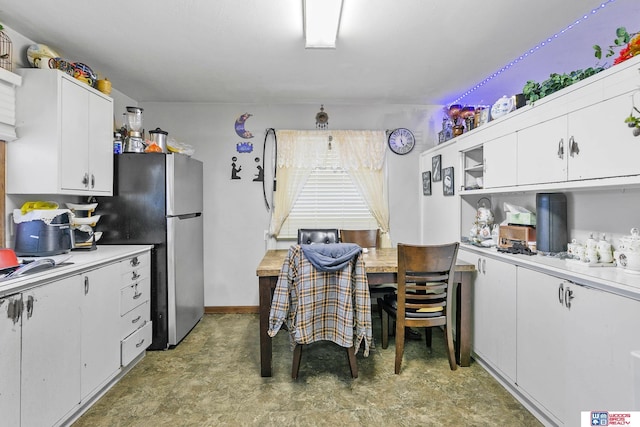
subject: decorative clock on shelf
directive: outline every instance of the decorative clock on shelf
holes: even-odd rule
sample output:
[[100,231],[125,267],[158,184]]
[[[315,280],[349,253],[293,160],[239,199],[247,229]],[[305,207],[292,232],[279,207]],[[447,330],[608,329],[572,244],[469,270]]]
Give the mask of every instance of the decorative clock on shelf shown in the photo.
[[415,144],[415,138],[413,134],[409,129],[403,128],[397,128],[390,133],[388,139],[388,144],[391,151],[397,154],[403,155],[408,153],[414,148]]

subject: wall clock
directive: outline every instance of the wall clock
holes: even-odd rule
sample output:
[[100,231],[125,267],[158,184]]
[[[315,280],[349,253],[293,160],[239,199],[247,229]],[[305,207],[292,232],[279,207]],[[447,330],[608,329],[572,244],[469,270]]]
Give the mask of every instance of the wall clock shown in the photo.
[[397,128],[390,133],[388,139],[388,144],[391,151],[397,154],[403,155],[408,153],[414,148],[415,144],[415,138],[413,134],[409,129],[403,128]]
[[329,118],[328,114],[324,111],[324,107],[322,104],[320,110],[321,111],[316,114],[316,128],[321,129],[327,129],[328,127],[328,122]]

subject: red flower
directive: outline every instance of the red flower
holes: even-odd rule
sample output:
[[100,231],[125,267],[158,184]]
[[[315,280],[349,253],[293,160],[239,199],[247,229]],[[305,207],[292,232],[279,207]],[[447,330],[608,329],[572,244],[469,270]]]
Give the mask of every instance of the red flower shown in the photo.
[[636,55],[640,54],[640,34],[636,34],[625,47],[621,49],[617,58],[615,59],[613,64],[615,65],[625,61],[631,58]]

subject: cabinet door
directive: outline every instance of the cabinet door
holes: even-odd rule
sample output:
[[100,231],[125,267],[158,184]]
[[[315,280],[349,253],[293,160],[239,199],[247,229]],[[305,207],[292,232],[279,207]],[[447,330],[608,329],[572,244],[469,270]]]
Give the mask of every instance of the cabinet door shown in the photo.
[[21,294],[0,299],[0,412],[3,425],[12,426],[20,426],[20,377],[21,373],[20,364],[20,354],[21,326],[19,313],[16,313],[16,306],[21,304]]
[[640,336],[637,329],[640,324],[640,302],[598,290],[570,284],[573,295],[567,317],[566,338],[569,358],[565,366],[567,383],[566,398],[567,406],[565,426],[580,425],[580,411],[612,410],[638,411],[633,402],[633,375],[630,351],[640,349]]
[[89,111],[88,106],[89,92],[84,88],[63,78],[61,82],[61,98],[60,102],[61,116],[61,142],[60,172],[61,186],[63,190],[87,190],[89,182],[89,147],[88,142],[89,136],[88,129]]
[[462,249],[458,253],[458,259],[477,265],[473,283],[473,348],[475,355],[501,373],[505,378],[515,383],[516,377],[516,267],[506,262],[480,256]]
[[112,100],[103,98],[94,94],[89,94],[89,138],[88,142],[89,162],[89,188],[93,194],[112,193],[113,185],[113,115],[113,104]]
[[[566,370],[564,321],[566,308],[562,304],[566,283],[560,279],[524,268],[517,267],[517,385],[559,422],[564,418],[565,396],[564,389]],[[577,358],[582,355],[572,355]]]
[[516,379],[516,267],[510,264],[489,258],[482,257],[477,260],[478,273],[474,282],[474,345],[474,351],[514,383]]
[[564,115],[517,131],[517,179],[518,185],[536,184],[567,181],[567,165],[569,154],[567,135],[567,117]]
[[515,132],[487,142],[483,145],[484,153],[484,188],[491,188],[509,186],[515,186],[517,181],[517,140]]
[[25,308],[23,313],[22,338],[21,427],[53,425],[72,410],[76,409],[80,401],[80,306],[82,297],[80,276],[72,276],[24,293],[23,297]]
[[82,275],[83,286],[81,351],[82,363],[82,370],[81,395],[83,399],[113,376],[118,370],[120,366],[120,334],[119,329],[120,315],[119,304],[120,292],[118,284],[120,273],[120,264],[113,264],[87,273]]
[[569,137],[577,144],[578,152],[571,152],[569,163],[569,179],[574,180],[635,175],[639,175],[638,159],[640,159],[640,146],[638,138],[634,137],[631,130],[624,122],[631,108],[631,98],[629,94],[625,94],[574,112],[569,115]]

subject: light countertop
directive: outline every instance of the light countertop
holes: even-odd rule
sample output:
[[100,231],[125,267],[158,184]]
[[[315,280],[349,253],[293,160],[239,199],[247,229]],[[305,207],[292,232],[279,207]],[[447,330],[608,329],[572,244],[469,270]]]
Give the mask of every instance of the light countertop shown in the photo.
[[154,245],[98,245],[96,250],[90,251],[72,251],[67,254],[71,257],[65,261],[60,265],[30,274],[11,279],[0,280],[0,298],[5,296],[23,291],[30,288],[77,274],[81,272],[93,269],[132,256],[141,254],[152,249]]

